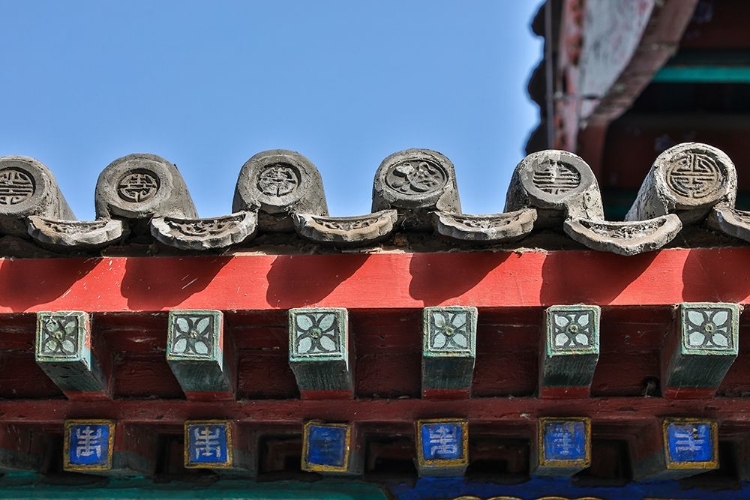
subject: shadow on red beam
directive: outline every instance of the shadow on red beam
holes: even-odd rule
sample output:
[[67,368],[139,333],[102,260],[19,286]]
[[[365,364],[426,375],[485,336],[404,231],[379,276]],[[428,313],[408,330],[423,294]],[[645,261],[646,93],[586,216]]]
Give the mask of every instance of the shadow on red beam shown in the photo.
[[78,402],[63,400],[29,401],[0,401],[0,417],[4,423],[49,424],[61,423],[65,418],[103,418],[136,423],[180,426],[187,419],[228,419],[248,423],[300,424],[304,421],[314,419],[343,422],[355,421],[365,423],[413,423],[416,419],[433,418],[468,418],[472,424],[491,423],[530,425],[539,417],[553,415],[586,415],[596,423],[620,423],[643,424],[665,416],[697,417],[715,419],[721,423],[750,424],[750,400],[737,398],[718,398],[711,400],[668,400],[661,398],[596,398],[561,400],[543,400],[535,398],[479,398],[467,400],[430,400],[412,399],[388,400],[274,400],[228,401],[220,403],[177,400],[126,400]]
[[23,259],[0,259],[0,313],[34,312],[44,310],[81,310],[89,312],[136,311],[159,311],[177,308],[235,310],[284,309],[307,306],[345,307],[350,309],[415,308],[437,305],[470,305],[480,307],[533,307],[575,303],[606,305],[668,305],[686,301],[718,301],[746,303],[750,294],[750,248],[723,248],[719,249],[671,249],[629,257],[590,251],[461,252],[451,253],[269,256],[261,255],[166,257]]

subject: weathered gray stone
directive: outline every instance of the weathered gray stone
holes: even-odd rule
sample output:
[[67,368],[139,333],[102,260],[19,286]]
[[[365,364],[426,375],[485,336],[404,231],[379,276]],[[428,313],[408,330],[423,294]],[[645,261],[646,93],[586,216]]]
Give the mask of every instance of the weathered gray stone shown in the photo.
[[28,221],[28,234],[35,240],[44,245],[66,249],[83,249],[103,247],[112,244],[125,237],[129,231],[128,227],[121,220],[103,219],[92,221],[72,221],[58,220],[37,216],[29,216]]
[[628,256],[659,249],[671,241],[683,227],[678,215],[670,214],[645,221],[616,222],[598,221],[581,218],[574,218],[566,220],[564,224],[565,233],[574,240],[594,250],[610,252]]
[[513,212],[488,215],[459,215],[440,212],[433,212],[433,225],[439,234],[459,241],[495,243],[517,241],[531,232],[537,217],[537,209],[530,208]]
[[375,243],[386,238],[393,232],[397,217],[397,210],[386,210],[362,216],[346,217],[326,217],[307,214],[293,214],[293,220],[295,229],[301,236],[317,243],[329,244],[337,246],[361,246]]
[[381,163],[376,173],[374,182],[372,211],[391,209],[397,209],[399,216],[399,223],[404,229],[427,230],[432,228],[431,211],[460,214],[461,210],[454,167],[450,159],[435,151],[420,149],[409,149],[392,154]]
[[75,220],[75,216],[63,196],[53,176],[47,167],[33,158],[21,156],[5,156],[0,158],[0,234],[8,234],[18,236],[27,236],[27,226],[25,218],[31,216],[40,216],[52,219]]
[[150,154],[131,154],[116,160],[106,167],[99,176],[96,187],[95,204],[97,218],[116,218],[142,220],[147,220],[154,216],[185,218],[189,219],[197,217],[197,213],[185,183],[176,166],[161,157]]
[[231,215],[212,218],[185,219],[170,217],[152,217],[150,224],[152,236],[158,241],[166,245],[186,250],[204,250],[225,248],[252,238],[257,232],[257,214],[250,212],[243,211]]
[[743,211],[728,207],[714,207],[709,214],[706,222],[709,227],[723,233],[745,241],[750,243],[750,212]]
[[733,207],[736,199],[737,181],[735,166],[726,154],[716,148],[700,143],[683,143],[666,150],[657,157],[641,187],[634,203],[625,217],[626,220],[644,220],[676,212],[684,225],[701,221],[716,204]]
[[601,196],[596,179],[587,163],[576,155],[565,151],[547,150],[528,155],[517,166],[512,177],[506,199],[505,211],[510,212],[527,208],[536,208],[538,213],[535,227],[552,227],[561,225],[564,219],[569,217],[604,220]]
[[285,150],[271,150],[256,154],[242,166],[237,183],[233,203],[233,212],[258,210],[258,223],[261,231],[275,231],[288,232],[293,230],[291,215],[296,212],[318,216],[327,216],[328,212],[322,180],[319,171],[308,159],[296,152]]

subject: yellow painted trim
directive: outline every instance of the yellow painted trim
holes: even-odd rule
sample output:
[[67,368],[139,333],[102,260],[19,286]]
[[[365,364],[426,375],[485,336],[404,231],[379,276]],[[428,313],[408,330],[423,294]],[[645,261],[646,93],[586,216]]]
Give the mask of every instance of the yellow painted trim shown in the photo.
[[[540,467],[590,467],[591,463],[591,422],[590,418],[584,417],[542,417],[538,419],[537,434],[537,454],[538,462]],[[585,438],[584,459],[580,460],[545,460],[544,435],[544,427],[547,422],[583,422],[584,426]]]
[[[416,425],[417,458],[419,469],[430,468],[440,468],[461,467],[468,466],[468,445],[469,441],[468,436],[468,421],[464,419],[457,419],[446,418],[442,419],[435,419],[417,420]],[[460,424],[462,431],[462,458],[458,459],[440,459],[428,460],[424,458],[423,451],[421,428],[422,424],[433,424],[436,423],[447,423]]]
[[[662,433],[666,466],[668,470],[712,470],[719,468],[718,441],[718,425],[715,421],[692,418],[665,418],[662,423]],[[667,429],[670,424],[694,424],[692,423],[708,424],[710,427],[710,431],[712,442],[712,449],[714,460],[698,462],[676,462],[672,460],[670,454]]]
[[[112,469],[112,465],[114,450],[115,429],[116,425],[113,420],[99,419],[75,419],[64,421],[64,448],[63,467],[64,471],[81,472],[107,471]],[[73,425],[107,425],[109,432],[107,448],[107,461],[105,465],[75,465],[70,463],[70,450],[71,430]]]
[[[233,446],[232,425],[230,421],[222,420],[193,420],[184,422],[184,444],[183,449],[184,463],[184,467],[190,469],[222,469],[233,468]],[[189,451],[190,436],[189,435],[189,427],[196,425],[224,425],[227,441],[227,461],[223,463],[195,463],[190,460]]]
[[[305,471],[316,472],[327,472],[342,473],[349,472],[350,456],[352,445],[352,425],[339,423],[327,423],[320,421],[313,420],[305,423],[303,434],[303,451],[301,459],[301,469]],[[316,464],[312,464],[307,461],[309,450],[309,431],[311,426],[337,427],[346,429],[345,440],[345,451],[344,455],[343,466],[335,466]]]

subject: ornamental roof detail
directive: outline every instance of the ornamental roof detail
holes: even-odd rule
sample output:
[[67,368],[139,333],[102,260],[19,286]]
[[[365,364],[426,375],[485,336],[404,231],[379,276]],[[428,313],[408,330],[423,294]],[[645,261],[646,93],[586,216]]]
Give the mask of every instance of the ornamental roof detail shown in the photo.
[[[373,186],[372,213],[346,217],[329,217],[321,174],[309,160],[297,152],[275,149],[256,154],[241,168],[230,215],[200,219],[185,183],[175,164],[153,154],[133,154],[115,160],[100,173],[95,192],[96,221],[77,221],[49,169],[34,158],[18,156],[0,157],[0,236],[0,254],[7,256],[40,256],[58,253],[96,253],[107,247],[118,247],[120,254],[144,242],[157,251],[223,251],[264,246],[271,242],[312,246],[312,253],[357,247],[364,251],[401,245],[411,237],[420,238],[426,251],[459,248],[586,248],[629,256],[670,246],[678,234],[707,233],[712,244],[732,245],[750,241],[750,213],[736,210],[737,174],[731,159],[719,149],[701,143],[683,143],[667,150],[657,157],[624,221],[606,221],[599,186],[589,165],[575,154],[551,149],[527,155],[515,168],[507,194],[504,213],[484,215],[462,213],[454,165],[441,153],[422,149],[408,149],[387,157],[377,169]],[[689,238],[683,237],[680,244],[690,244]]]

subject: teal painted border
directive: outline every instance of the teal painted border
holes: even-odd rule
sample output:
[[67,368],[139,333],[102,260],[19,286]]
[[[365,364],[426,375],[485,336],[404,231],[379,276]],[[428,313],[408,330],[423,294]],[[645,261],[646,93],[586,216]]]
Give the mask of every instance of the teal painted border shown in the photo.
[[744,66],[666,66],[657,72],[652,81],[663,83],[750,83],[750,67]]
[[[332,479],[309,483],[293,481],[284,481],[269,483],[224,480],[208,486],[199,486],[194,483],[173,482],[162,485],[154,485],[151,481],[142,479],[122,480],[112,479],[106,487],[88,487],[84,486],[62,487],[58,485],[26,484],[22,486],[3,486],[0,490],[0,499],[16,499],[20,498],[41,499],[121,499],[203,499],[222,500],[245,499],[258,500],[262,499],[315,500],[388,500],[388,496],[377,485],[354,481]],[[34,476],[28,477],[30,483],[38,479]],[[18,482],[25,482],[22,477],[18,477]],[[2,484],[8,484],[6,475]]]

